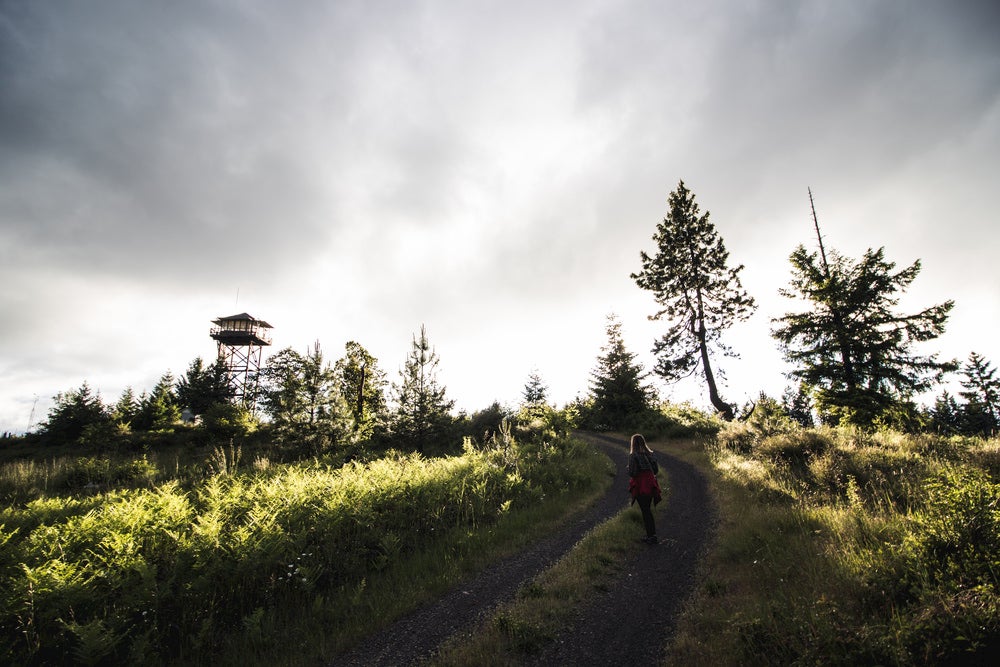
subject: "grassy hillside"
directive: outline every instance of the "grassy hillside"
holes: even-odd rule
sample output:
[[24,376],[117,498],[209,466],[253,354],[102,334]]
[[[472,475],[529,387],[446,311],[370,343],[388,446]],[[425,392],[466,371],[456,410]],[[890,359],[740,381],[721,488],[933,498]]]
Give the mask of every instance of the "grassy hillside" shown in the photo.
[[581,443],[549,433],[524,432],[517,440],[507,431],[479,447],[468,441],[462,454],[435,458],[397,454],[335,466],[315,461],[276,465],[260,458],[242,462],[237,448],[215,448],[197,475],[178,459],[85,457],[7,462],[0,470],[0,487],[8,503],[0,513],[0,659],[5,664],[188,663],[301,663],[342,650],[362,632],[381,625],[456,578],[547,528],[568,505],[538,501],[568,494],[584,503],[606,477],[606,460]]
[[669,664],[731,665],[750,664],[871,664],[892,665],[999,664],[1000,653],[1000,441],[836,429],[804,430],[766,419],[747,424],[732,424],[687,455],[710,472],[722,512],[717,545],[705,564],[703,586],[685,614],[678,637],[669,654]]

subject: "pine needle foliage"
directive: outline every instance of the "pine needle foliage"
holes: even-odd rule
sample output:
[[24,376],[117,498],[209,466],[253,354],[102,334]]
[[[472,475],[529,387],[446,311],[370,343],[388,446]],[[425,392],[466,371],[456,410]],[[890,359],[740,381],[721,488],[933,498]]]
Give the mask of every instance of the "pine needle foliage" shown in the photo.
[[778,290],[781,295],[806,304],[810,309],[774,319],[772,335],[780,342],[785,359],[794,366],[790,376],[812,388],[818,412],[826,423],[868,426],[914,396],[933,387],[945,374],[958,368],[954,361],[939,361],[935,355],[918,355],[914,346],[941,336],[954,302],[949,300],[912,314],[897,312],[898,302],[920,272],[920,260],[900,270],[885,258],[885,248],[869,249],[857,261],[825,248],[816,222],[819,250],[810,252],[802,244],[791,253],[792,276],[789,288]]
[[597,364],[590,376],[590,392],[592,400],[588,411],[589,419],[598,430],[619,429],[649,409],[654,397],[654,392],[644,381],[647,375],[640,363],[636,362],[636,355],[628,351],[622,335],[622,324],[616,315],[612,314],[607,317],[606,332],[607,339],[597,360]]
[[743,288],[739,276],[744,265],[729,267],[729,254],[707,211],[702,215],[693,193],[680,180],[677,187],[668,197],[668,216],[657,227],[653,239],[656,244],[656,254],[641,252],[642,270],[630,275],[640,288],[651,291],[660,309],[649,319],[667,321],[667,332],[655,343],[653,351],[657,356],[655,372],[670,383],[691,375],[700,368],[704,376],[712,405],[727,420],[734,418],[734,408],[720,397],[711,357],[717,353],[735,356],[731,349],[722,343],[721,335],[736,322],[746,320],[757,309],[754,301]]
[[111,418],[101,400],[99,394],[94,393],[85,381],[78,389],[59,393],[54,397],[55,402],[41,430],[50,441],[56,443],[69,443],[78,441],[88,426],[109,422]]
[[440,441],[447,432],[453,422],[450,412],[454,406],[454,401],[447,398],[445,387],[438,382],[437,369],[440,360],[428,339],[426,329],[422,324],[419,339],[414,335],[411,349],[400,375],[400,383],[393,387],[396,400],[396,406],[392,419],[393,436],[422,452],[432,443]]
[[980,354],[972,352],[962,368],[963,377],[961,382],[963,389],[960,394],[966,402],[962,411],[963,431],[970,433],[984,435],[994,435],[1000,427],[1000,380],[997,376],[995,367]]
[[212,364],[205,365],[201,357],[196,357],[190,364],[184,375],[179,378],[176,384],[176,397],[179,405],[190,410],[195,415],[204,415],[209,409],[218,404],[227,403],[233,398],[234,393],[232,388],[229,384],[229,378],[226,366],[222,359],[217,359]]
[[528,379],[522,391],[522,406],[540,406],[547,404],[548,392],[548,387],[536,369],[529,374]]

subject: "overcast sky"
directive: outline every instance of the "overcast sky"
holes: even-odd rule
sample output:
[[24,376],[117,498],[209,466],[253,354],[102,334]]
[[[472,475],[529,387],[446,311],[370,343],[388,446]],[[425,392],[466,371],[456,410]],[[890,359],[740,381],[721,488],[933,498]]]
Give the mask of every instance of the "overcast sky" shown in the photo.
[[[374,354],[393,382],[422,323],[440,358],[440,379],[462,409],[517,402],[530,373],[537,370],[560,405],[586,392],[610,312],[620,315],[627,345],[651,369],[650,348],[664,326],[646,319],[657,306],[630,278],[666,209],[667,195],[682,178],[714,221],[760,310],[725,337],[743,358],[717,361],[727,375],[723,397],[739,404],[763,390],[778,396],[787,383],[769,322],[794,306],[776,292],[790,280],[789,253],[799,244],[814,245],[807,190],[811,186],[828,246],[852,256],[880,246],[901,267],[921,258],[923,269],[901,306],[916,310],[954,297],[956,303],[946,334],[921,351],[965,359],[973,349],[1000,364],[1000,224],[1000,5],[994,2],[927,1],[503,2],[178,2],[2,0],[0,9],[0,430],[21,431],[45,418],[54,394],[88,384],[112,403],[127,385],[146,391],[168,370],[180,376],[194,357],[215,358],[211,319],[244,311],[273,324],[274,351],[319,343],[333,362],[354,339]],[[663,397],[708,404],[698,380],[660,389]]]

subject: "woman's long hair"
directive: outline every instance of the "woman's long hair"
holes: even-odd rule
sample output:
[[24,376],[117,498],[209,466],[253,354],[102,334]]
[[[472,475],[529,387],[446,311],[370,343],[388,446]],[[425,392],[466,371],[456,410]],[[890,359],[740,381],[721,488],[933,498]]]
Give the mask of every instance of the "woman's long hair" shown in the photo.
[[644,437],[640,434],[635,434],[631,436],[630,447],[630,454],[634,454],[638,452],[645,453],[652,453],[652,451],[647,444]]

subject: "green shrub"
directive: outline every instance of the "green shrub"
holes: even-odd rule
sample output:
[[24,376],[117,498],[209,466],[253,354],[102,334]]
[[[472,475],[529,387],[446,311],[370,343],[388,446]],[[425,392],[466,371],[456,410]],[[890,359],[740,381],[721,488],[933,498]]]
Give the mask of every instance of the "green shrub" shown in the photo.
[[1000,485],[979,470],[963,467],[947,469],[925,482],[926,501],[908,519],[904,536],[899,544],[883,546],[869,575],[869,591],[881,593],[870,598],[870,604],[892,610],[892,632],[897,633],[903,662],[922,664],[986,664],[1000,655]]
[[633,431],[643,433],[649,439],[662,439],[713,436],[719,431],[723,424],[721,420],[685,402],[680,404],[664,403],[657,408],[636,416]]
[[235,633],[260,634],[262,614],[314,604],[325,597],[345,596],[377,573],[432,546],[450,532],[484,529],[513,509],[528,506],[587,482],[583,444],[526,432],[524,441],[515,440],[508,430],[480,447],[469,441],[462,455],[437,458],[396,454],[333,468],[318,463],[238,467],[237,449],[216,448],[216,463],[224,459],[226,475],[206,476],[188,489],[173,481],[156,488],[99,492],[99,488],[143,484],[156,474],[156,466],[145,459],[123,462],[97,458],[74,459],[60,476],[62,489],[96,486],[89,497],[42,498],[0,510],[0,657],[11,663],[70,664],[77,662],[174,662],[193,655],[210,655]]
[[813,430],[800,430],[793,432],[781,432],[766,437],[759,443],[758,454],[773,461],[798,466],[805,466],[813,459],[826,453],[832,447],[832,442],[825,432]]
[[904,549],[911,562],[910,572],[917,572],[923,584],[956,589],[986,584],[1000,589],[1000,483],[993,482],[982,472],[971,469],[949,469],[926,483],[927,497],[926,505],[913,515],[913,532],[904,543]]
[[750,427],[754,431],[762,437],[768,437],[776,434],[785,433],[796,430],[799,426],[791,417],[787,409],[779,402],[761,393],[760,397],[753,405],[751,412],[746,416],[745,421]]
[[[996,440],[861,430],[847,427],[796,430],[765,435],[750,422],[727,424],[706,448],[715,471],[723,509],[718,551],[711,557],[709,576],[728,583],[694,604],[721,644],[688,661],[700,664],[789,664],[982,665],[1000,663],[1000,481],[997,475],[998,445]],[[689,653],[697,638],[687,634],[681,640]]]
[[223,440],[242,439],[257,429],[258,423],[251,412],[239,406],[226,402],[214,404],[208,408],[202,418],[202,425],[212,437]]
[[974,446],[967,446],[966,449],[965,459],[971,464],[981,469],[994,480],[1000,479],[1000,439],[994,438],[988,441],[980,441]]
[[921,597],[920,602],[897,617],[892,629],[898,635],[900,663],[907,664],[940,665],[996,665],[1000,659],[1000,590],[993,586],[981,585],[962,590],[929,591]]
[[55,480],[55,487],[65,490],[94,492],[116,487],[143,486],[150,484],[157,474],[156,466],[144,456],[138,459],[114,460],[109,458],[81,457],[63,468]]

